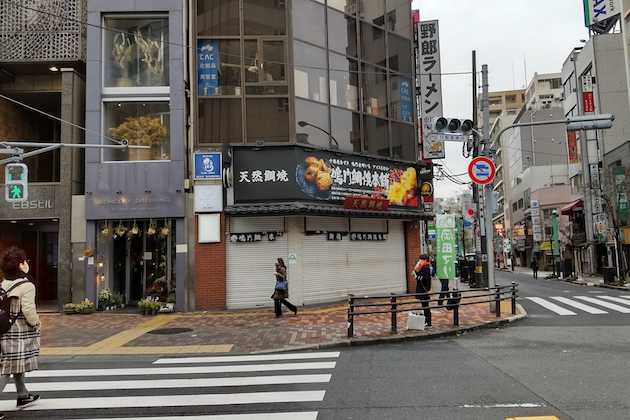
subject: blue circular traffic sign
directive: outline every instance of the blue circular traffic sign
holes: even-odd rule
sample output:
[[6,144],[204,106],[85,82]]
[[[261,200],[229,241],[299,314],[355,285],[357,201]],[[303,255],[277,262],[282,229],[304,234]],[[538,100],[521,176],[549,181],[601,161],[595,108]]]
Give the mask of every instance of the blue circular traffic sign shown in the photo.
[[468,173],[472,182],[478,185],[486,185],[492,183],[495,177],[496,172],[496,168],[494,162],[490,159],[486,157],[481,156],[473,159],[470,163],[468,167]]

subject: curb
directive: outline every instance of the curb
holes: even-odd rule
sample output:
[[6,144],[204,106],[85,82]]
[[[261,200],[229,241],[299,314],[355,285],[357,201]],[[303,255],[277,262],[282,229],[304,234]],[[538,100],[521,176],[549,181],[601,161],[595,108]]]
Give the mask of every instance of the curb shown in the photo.
[[414,341],[421,341],[461,335],[465,333],[483,329],[495,328],[505,326],[526,318],[528,315],[524,308],[519,304],[517,304],[517,314],[501,320],[461,327],[431,334],[381,337],[347,339],[346,340],[314,345],[307,345],[257,351],[246,354],[263,354],[313,350],[321,350],[384,344]]

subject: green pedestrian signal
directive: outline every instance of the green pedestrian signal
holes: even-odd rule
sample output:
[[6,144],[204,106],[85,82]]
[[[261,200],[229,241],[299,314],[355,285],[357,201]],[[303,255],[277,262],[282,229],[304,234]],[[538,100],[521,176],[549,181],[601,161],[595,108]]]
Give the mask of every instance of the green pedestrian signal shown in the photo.
[[22,163],[11,163],[6,165],[5,170],[5,198],[7,202],[20,202],[28,199],[28,167]]

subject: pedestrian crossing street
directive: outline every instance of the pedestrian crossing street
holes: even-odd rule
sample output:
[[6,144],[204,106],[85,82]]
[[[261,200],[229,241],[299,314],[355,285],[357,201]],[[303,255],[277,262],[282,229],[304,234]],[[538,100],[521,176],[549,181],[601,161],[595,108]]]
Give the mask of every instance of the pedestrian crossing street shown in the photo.
[[[115,367],[79,369],[39,370],[26,375],[29,391],[40,394],[41,399],[23,409],[15,409],[15,386],[12,382],[6,387],[0,401],[0,412],[23,411],[22,415],[32,418],[68,418],[84,420],[125,420],[129,419],[162,420],[316,420],[318,412],[314,411],[323,400],[340,352],[312,352],[257,355],[167,358],[147,362],[139,367]],[[149,410],[152,417],[135,415]],[[111,416],[112,408],[121,416]],[[174,415],[178,410],[185,414]]]
[[522,298],[527,302],[532,302],[548,311],[560,316],[597,315],[601,315],[614,313],[619,314],[630,314],[630,295],[612,296],[600,295],[594,296],[573,296],[569,297],[561,296],[551,296],[547,298],[537,297],[528,297]]

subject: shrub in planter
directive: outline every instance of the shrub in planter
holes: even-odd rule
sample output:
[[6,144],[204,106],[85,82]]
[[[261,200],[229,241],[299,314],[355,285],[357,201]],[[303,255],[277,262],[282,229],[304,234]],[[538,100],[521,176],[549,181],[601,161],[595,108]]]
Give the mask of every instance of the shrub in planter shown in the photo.
[[89,314],[95,311],[95,304],[88,299],[86,299],[81,302],[76,304],[70,303],[64,305],[63,309],[65,314]]

